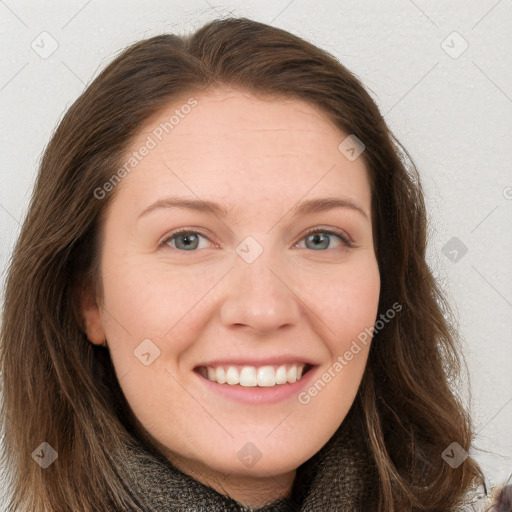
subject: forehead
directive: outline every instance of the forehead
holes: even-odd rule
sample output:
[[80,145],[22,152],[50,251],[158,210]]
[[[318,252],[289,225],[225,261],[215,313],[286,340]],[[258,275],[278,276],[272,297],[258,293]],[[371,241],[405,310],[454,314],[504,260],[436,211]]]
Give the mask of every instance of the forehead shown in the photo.
[[[189,149],[194,146],[214,149],[208,142],[215,137],[215,147],[225,150],[223,154],[226,158],[231,155],[239,158],[241,154],[248,152],[246,147],[243,152],[235,143],[239,141],[247,142],[249,138],[255,151],[259,148],[258,143],[265,143],[265,147],[278,147],[284,143],[288,147],[295,147],[299,139],[319,143],[323,140],[328,145],[332,136],[338,139],[341,133],[326,113],[309,103],[297,98],[285,97],[257,96],[245,91],[226,87],[194,95],[184,96],[174,101],[147,121],[140,132],[137,143],[144,139],[144,135],[151,135],[162,149],[185,145]],[[192,97],[195,106],[188,108]],[[301,152],[308,152],[309,147],[303,147]]]
[[181,97],[148,119],[130,145],[125,159],[144,146],[152,147],[121,183],[122,193],[134,208],[141,210],[152,200],[156,200],[163,195],[179,194],[235,204],[253,198],[255,202],[271,199],[298,199],[306,194],[342,193],[347,196],[356,196],[365,208],[369,210],[370,200],[369,184],[363,157],[350,162],[337,148],[348,135],[340,130],[321,109],[299,99],[284,97],[264,97],[227,87]]

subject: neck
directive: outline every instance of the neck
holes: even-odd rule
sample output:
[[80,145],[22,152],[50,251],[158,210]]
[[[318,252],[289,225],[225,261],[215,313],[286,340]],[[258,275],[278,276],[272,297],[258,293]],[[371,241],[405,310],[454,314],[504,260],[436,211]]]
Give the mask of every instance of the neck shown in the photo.
[[263,477],[258,477],[247,475],[224,474],[213,471],[199,462],[177,456],[167,451],[166,455],[173,465],[183,473],[187,474],[203,484],[213,489],[219,493],[232,499],[245,507],[254,508],[259,508],[281,499],[290,498],[296,470],[280,475],[270,475]]

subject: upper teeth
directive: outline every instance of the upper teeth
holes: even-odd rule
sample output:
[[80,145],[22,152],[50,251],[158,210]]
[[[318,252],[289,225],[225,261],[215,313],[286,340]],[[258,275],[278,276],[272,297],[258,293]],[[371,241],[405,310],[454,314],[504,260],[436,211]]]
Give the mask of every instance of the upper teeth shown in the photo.
[[285,365],[269,365],[257,367],[253,366],[235,366],[235,365],[211,367],[212,366],[200,367],[201,374],[209,380],[220,384],[239,385],[247,387],[253,387],[257,386],[264,387],[268,387],[281,384],[292,383],[301,379],[303,370],[306,365],[302,363],[293,363]]

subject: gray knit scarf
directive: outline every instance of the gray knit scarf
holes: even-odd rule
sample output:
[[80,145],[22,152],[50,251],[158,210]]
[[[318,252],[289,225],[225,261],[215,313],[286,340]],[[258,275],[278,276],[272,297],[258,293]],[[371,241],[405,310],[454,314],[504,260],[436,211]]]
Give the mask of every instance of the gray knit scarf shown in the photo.
[[142,443],[130,447],[117,468],[125,481],[127,489],[143,511],[152,512],[311,512],[323,511],[357,512],[376,510],[375,500],[377,495],[375,468],[361,436],[361,429],[354,428],[347,418],[323,448],[310,459],[298,468],[291,497],[278,500],[256,509],[247,508],[229,497],[221,494],[177,469],[161,454]]

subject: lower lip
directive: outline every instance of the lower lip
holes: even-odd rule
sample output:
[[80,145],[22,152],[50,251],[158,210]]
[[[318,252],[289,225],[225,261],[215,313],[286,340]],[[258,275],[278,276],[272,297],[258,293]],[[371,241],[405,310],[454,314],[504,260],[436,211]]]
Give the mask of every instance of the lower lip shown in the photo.
[[289,383],[267,387],[246,387],[239,385],[220,384],[209,380],[201,375],[199,372],[195,372],[207,388],[211,391],[232,400],[247,404],[271,404],[281,402],[299,394],[304,388],[308,386],[313,378],[316,368],[314,365],[303,375],[301,379],[293,383]]

